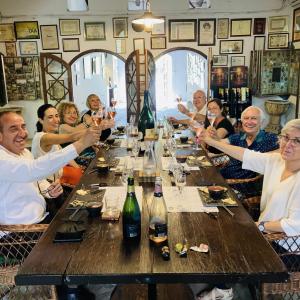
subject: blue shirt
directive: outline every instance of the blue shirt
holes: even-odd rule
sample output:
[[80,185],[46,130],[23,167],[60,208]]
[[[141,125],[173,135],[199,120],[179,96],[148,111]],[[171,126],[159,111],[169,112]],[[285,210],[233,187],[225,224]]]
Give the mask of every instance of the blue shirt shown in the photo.
[[[252,144],[249,147],[247,144],[246,137],[246,133],[240,133],[234,134],[229,136],[228,139],[231,145],[237,146],[260,152],[267,152],[275,150],[279,148],[278,140],[277,136],[273,133],[265,132],[264,130],[260,130]],[[230,158],[229,164],[220,170],[223,177],[227,179],[232,178],[251,178],[257,176],[257,173],[248,170],[242,169],[242,162],[232,158]]]

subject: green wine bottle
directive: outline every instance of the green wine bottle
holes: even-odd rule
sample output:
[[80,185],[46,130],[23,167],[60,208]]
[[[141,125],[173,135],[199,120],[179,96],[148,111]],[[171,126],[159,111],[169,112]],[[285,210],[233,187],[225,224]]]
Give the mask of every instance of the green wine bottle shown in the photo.
[[146,133],[146,129],[153,129],[155,126],[154,122],[154,118],[152,112],[150,108],[149,99],[148,100],[149,94],[148,90],[145,90],[144,93],[144,103],[143,108],[139,116],[138,127],[139,132],[142,132],[143,134],[143,138],[144,138]]
[[123,231],[123,240],[128,241],[136,242],[140,240],[141,234],[141,214],[139,205],[135,194],[134,183],[134,179],[132,175],[129,175],[128,180],[127,194],[122,213]]

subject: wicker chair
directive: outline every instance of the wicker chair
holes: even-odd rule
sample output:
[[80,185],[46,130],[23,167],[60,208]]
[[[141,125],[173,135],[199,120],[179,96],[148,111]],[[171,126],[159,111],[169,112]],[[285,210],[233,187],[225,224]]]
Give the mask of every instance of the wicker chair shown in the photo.
[[290,252],[284,253],[279,253],[277,252],[280,257],[288,268],[290,276],[289,280],[287,282],[279,283],[263,283],[261,289],[262,299],[274,300],[277,299],[283,299],[287,300],[292,299],[300,299],[300,266],[297,261],[293,260],[291,254],[295,254],[300,255],[300,236],[287,237],[284,233],[273,233],[269,234],[265,234],[264,236],[273,247],[277,245],[281,240],[285,243],[280,245],[282,246],[286,245]]
[[14,278],[17,272],[19,267],[28,255],[44,231],[47,229],[48,225],[40,224],[35,224],[31,225],[0,225],[0,299],[7,299],[11,300],[16,299],[23,299],[27,298],[31,300],[34,299],[50,299],[52,300],[57,299],[56,291],[54,286],[15,286]]

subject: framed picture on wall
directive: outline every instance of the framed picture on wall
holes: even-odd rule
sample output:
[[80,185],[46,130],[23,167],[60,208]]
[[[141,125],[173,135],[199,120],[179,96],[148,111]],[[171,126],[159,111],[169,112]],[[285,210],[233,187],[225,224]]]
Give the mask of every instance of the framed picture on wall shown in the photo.
[[231,36],[235,37],[236,36],[251,36],[252,23],[252,19],[231,19]]
[[159,17],[159,18],[164,20],[164,22],[159,24],[153,24],[151,32],[151,35],[165,35],[166,33],[166,18],[164,17]]
[[[58,74],[62,73],[63,69],[63,65],[60,63],[50,58],[48,58],[46,62],[47,66],[47,73],[52,74]],[[49,53],[56,56],[60,58],[62,58],[62,53],[58,52],[52,52],[54,53]]]
[[125,54],[126,52],[126,40],[124,39],[117,39],[115,40],[116,48],[116,53],[121,54]]
[[293,38],[292,38],[294,42],[299,41],[300,41],[300,6],[299,8],[295,9],[293,13]]
[[191,42],[196,41],[197,21],[196,19],[171,19],[168,21],[169,37],[169,42]]
[[15,31],[14,24],[12,23],[2,23],[4,24],[0,24],[0,42],[12,42],[16,41]]
[[105,31],[105,22],[86,22],[84,23],[85,35],[85,40],[106,40]]
[[265,36],[258,36],[254,37],[254,48],[252,49],[257,50],[264,50],[265,48]]
[[49,91],[50,99],[53,100],[60,100],[65,99],[65,93],[64,80],[57,80],[59,81],[52,80],[48,80]]
[[268,31],[269,33],[282,32],[288,32],[289,30],[289,16],[274,16],[268,18]]
[[19,41],[19,45],[20,55],[38,55],[38,45],[36,41]]
[[287,33],[279,33],[277,34],[269,34],[268,37],[268,49],[284,49],[288,48],[289,36],[289,34]]
[[144,54],[145,52],[145,39],[143,38],[134,38],[133,40],[133,44],[134,50],[139,50],[139,54]]
[[213,59],[212,60],[213,62],[213,66],[227,66],[228,64],[228,56],[226,55],[213,55]]
[[40,38],[39,33],[39,29],[38,22],[36,21],[17,21],[19,22],[14,22],[16,38],[19,39],[38,39]]
[[151,37],[150,39],[151,45],[151,49],[166,49],[166,37]]
[[244,66],[245,64],[245,56],[232,56],[231,59],[231,67],[236,66]]
[[243,40],[220,40],[220,45],[219,50],[220,54],[242,54],[243,52]]
[[59,49],[59,45],[58,34],[57,25],[41,25],[40,28],[41,32],[41,36],[42,48],[45,50],[52,50]]
[[266,18],[255,18],[254,21],[253,30],[253,34],[256,35],[261,35],[265,34]]
[[220,39],[227,39],[229,36],[229,18],[219,18],[217,21],[217,38]]
[[9,57],[16,57],[17,55],[16,47],[16,43],[14,42],[6,42],[5,44],[6,52],[6,56]]
[[80,51],[80,49],[79,38],[64,38],[63,40],[62,38],[63,47],[63,51],[66,52],[76,52]]
[[112,19],[113,25],[113,37],[116,38],[127,38],[128,36],[128,18],[124,17],[119,17],[121,18],[114,18]]
[[60,33],[61,36],[80,35],[81,34],[80,25],[80,19],[59,19],[59,23]]
[[215,28],[216,20],[214,19],[198,19],[198,44],[199,46],[204,45],[202,46],[211,45],[215,45],[215,36],[216,26]]

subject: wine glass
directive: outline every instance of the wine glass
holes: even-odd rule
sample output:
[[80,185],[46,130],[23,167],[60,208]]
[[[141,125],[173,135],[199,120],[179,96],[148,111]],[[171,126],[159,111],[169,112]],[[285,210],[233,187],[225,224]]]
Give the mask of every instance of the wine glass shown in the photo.
[[199,142],[198,144],[198,138],[203,130],[204,128],[204,122],[202,121],[198,121],[192,120],[190,123],[190,125],[191,129],[195,131],[196,135],[195,140],[195,150],[196,150],[200,149],[198,147]]
[[186,184],[186,174],[184,172],[180,171],[177,172],[176,171],[174,175],[175,179],[175,183],[178,188],[180,195],[182,195],[183,189]]
[[166,142],[168,150],[172,157],[174,157],[174,156],[176,152],[177,146],[176,142],[173,138],[169,138]]
[[207,114],[207,118],[211,126],[213,126],[214,123],[216,119],[216,114],[210,111],[208,111]]
[[107,110],[107,115],[109,119],[114,119],[116,114],[116,111],[111,107],[110,106]]
[[178,96],[177,95],[176,100],[178,103],[179,104],[183,103],[182,102],[182,97]]
[[93,111],[91,115],[93,121],[95,125],[96,126],[98,127],[100,125],[103,118],[103,110],[99,110],[97,111]]
[[140,147],[140,143],[137,139],[133,139],[132,148],[132,153],[135,158],[135,161],[139,153]]
[[115,111],[115,107],[117,103],[117,100],[113,98],[112,97],[111,102],[112,106]]

